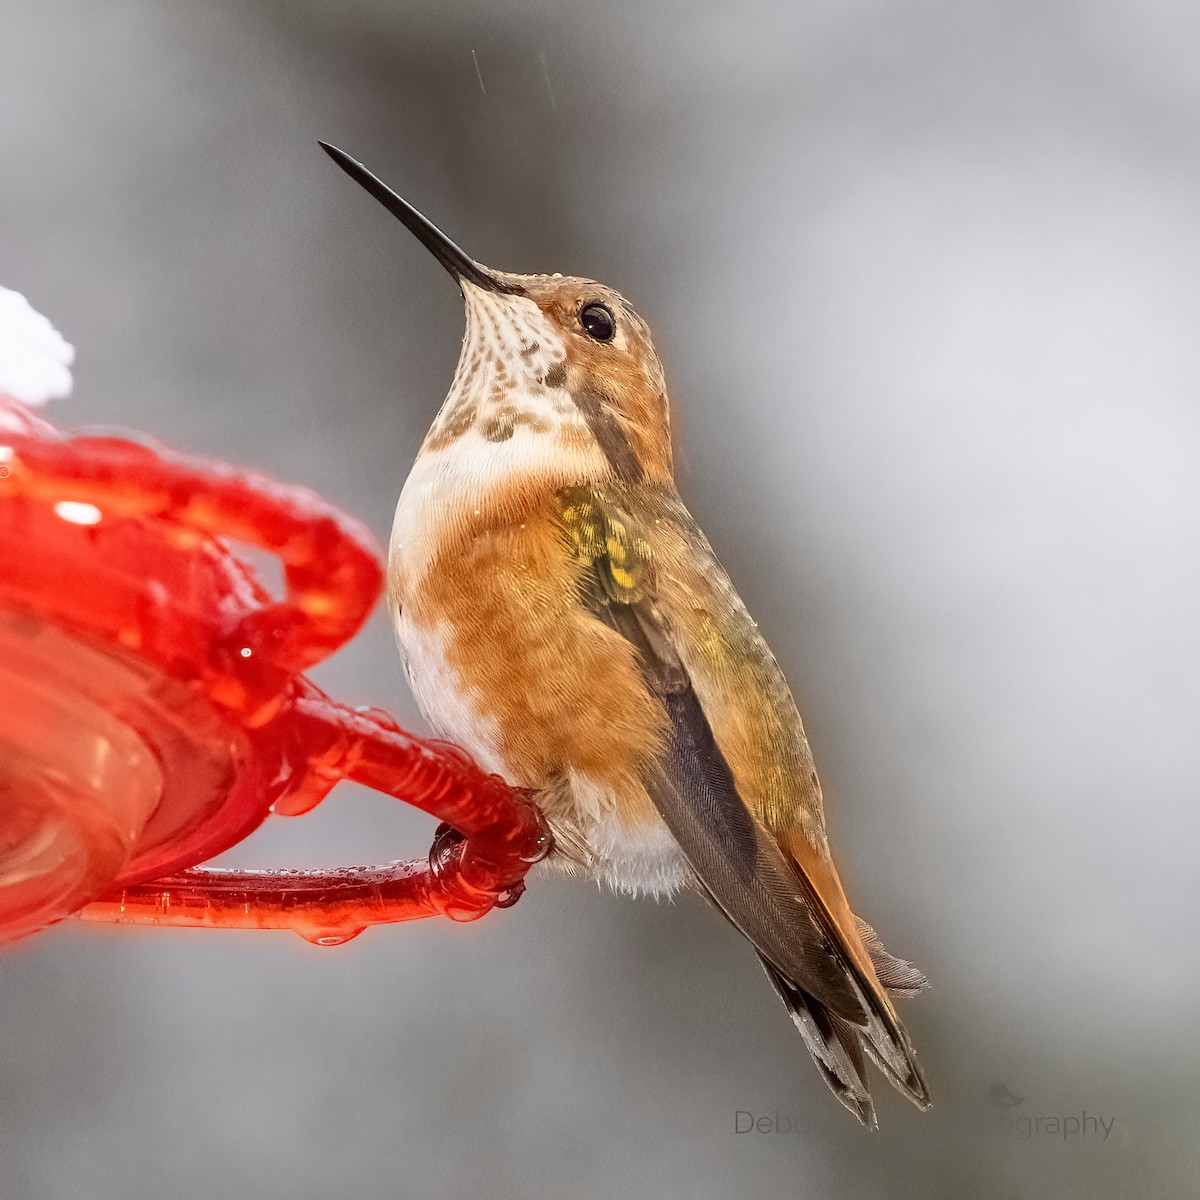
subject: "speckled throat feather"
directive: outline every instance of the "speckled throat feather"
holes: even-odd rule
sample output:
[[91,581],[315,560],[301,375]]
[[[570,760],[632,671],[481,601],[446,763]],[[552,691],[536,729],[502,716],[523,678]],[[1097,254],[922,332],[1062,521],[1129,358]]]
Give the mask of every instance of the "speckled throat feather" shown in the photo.
[[532,300],[491,293],[468,285],[464,287],[467,318],[462,353],[449,393],[426,438],[422,451],[442,450],[473,428],[488,442],[497,443],[510,439],[519,425],[535,433],[555,433],[562,439],[586,437],[586,423],[564,386],[566,350],[561,337]]

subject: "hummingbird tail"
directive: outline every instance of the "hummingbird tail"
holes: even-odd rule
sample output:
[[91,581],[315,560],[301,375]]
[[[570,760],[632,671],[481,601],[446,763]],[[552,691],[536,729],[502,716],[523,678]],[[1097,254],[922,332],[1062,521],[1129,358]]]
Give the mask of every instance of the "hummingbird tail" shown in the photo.
[[[887,953],[873,929],[852,912],[832,861],[801,836],[789,841],[797,881],[807,896],[809,908],[826,934],[828,948],[844,972],[844,980],[856,997],[858,1011],[840,1009],[831,996],[814,997],[804,977],[793,979],[783,970],[784,982],[805,993],[810,1011],[815,999],[849,1027],[844,1032],[857,1041],[860,1051],[870,1057],[888,1080],[920,1109],[929,1108],[929,1091],[907,1034],[892,1005],[894,995],[910,995],[925,987],[925,976],[910,963]],[[785,1002],[804,1033],[794,1005],[785,994]]]
[[[800,1032],[817,1067],[834,1095],[867,1129],[878,1127],[866,1076],[864,1051],[893,1086],[921,1109],[929,1107],[928,1091],[904,1032],[885,1000],[882,1014],[875,996],[862,995],[868,1016],[865,1025],[856,1024],[840,1016],[785,977],[760,955],[765,971]],[[856,917],[862,939],[886,996],[914,995],[928,985],[926,978],[912,963],[887,953],[874,930],[867,923]]]
[[868,1129],[876,1129],[878,1124],[867,1081],[859,1029],[835,1014],[802,990],[792,985],[765,959],[760,956],[764,970],[800,1032],[819,1071],[838,1101]]

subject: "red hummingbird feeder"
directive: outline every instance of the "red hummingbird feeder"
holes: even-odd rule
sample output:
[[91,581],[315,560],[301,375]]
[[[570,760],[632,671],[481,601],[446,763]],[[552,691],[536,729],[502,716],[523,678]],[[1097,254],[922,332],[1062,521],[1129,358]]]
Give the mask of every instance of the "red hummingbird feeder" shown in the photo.
[[[485,774],[457,747],[408,735],[384,711],[351,709],[329,698],[302,674],[355,634],[378,599],[383,574],[369,532],[309,491],[229,466],[114,437],[63,434],[0,394],[0,941],[18,938],[74,913],[85,920],[147,925],[290,929],[319,944],[341,944],[371,925],[437,915],[468,921],[517,900],[529,865],[545,856],[551,842],[537,810],[496,776]],[[270,815],[306,813],[342,779],[357,781],[429,812],[443,821],[427,859],[369,867],[322,870],[234,870],[197,866],[246,837]],[[275,599],[227,542],[256,546],[279,557],[287,594]]]

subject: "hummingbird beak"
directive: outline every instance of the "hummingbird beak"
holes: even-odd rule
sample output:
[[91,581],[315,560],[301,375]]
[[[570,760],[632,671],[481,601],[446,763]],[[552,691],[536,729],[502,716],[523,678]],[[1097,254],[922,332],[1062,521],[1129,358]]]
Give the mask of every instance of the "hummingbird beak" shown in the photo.
[[336,164],[402,222],[461,285],[466,282],[488,291],[511,294],[523,294],[519,286],[503,282],[473,260],[423,215],[358,162],[336,147],[319,140],[320,145]]

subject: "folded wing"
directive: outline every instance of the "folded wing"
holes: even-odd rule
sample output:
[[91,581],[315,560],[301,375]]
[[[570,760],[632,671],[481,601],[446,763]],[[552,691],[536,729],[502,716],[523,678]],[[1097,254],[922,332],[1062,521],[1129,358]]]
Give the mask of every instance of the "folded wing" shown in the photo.
[[[716,720],[705,708],[728,696],[728,688],[708,687],[704,656],[689,652],[698,610],[719,610],[733,587],[676,495],[644,488],[611,494],[592,488],[564,496],[563,528],[581,563],[581,598],[597,618],[636,646],[647,686],[665,708],[669,721],[668,745],[660,767],[646,780],[647,790],[707,895],[753,945],[825,1078],[841,1102],[867,1125],[875,1122],[863,1064],[864,1049],[894,1085],[922,1108],[929,1098],[920,1069],[887,993],[906,994],[924,987],[924,978],[909,964],[886,953],[872,929],[853,915],[822,839],[807,836],[805,822],[780,819],[787,806],[774,805],[774,825],[743,795],[719,731],[729,727],[729,747],[744,754],[754,709],[743,719]],[[700,612],[708,661],[719,662],[749,645],[757,662],[779,672],[739,601],[735,610]],[[786,688],[781,676],[769,680],[770,688]],[[804,741],[798,716],[795,736]]]

